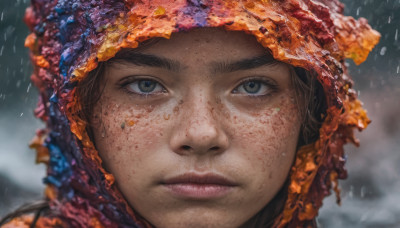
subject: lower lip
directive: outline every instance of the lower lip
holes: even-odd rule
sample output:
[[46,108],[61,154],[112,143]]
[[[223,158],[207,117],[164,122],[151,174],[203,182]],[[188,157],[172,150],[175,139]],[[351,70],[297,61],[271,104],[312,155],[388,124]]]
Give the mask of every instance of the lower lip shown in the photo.
[[164,185],[172,194],[179,197],[197,199],[206,199],[223,197],[233,190],[234,186],[223,185],[203,184],[182,183],[180,184],[168,184]]

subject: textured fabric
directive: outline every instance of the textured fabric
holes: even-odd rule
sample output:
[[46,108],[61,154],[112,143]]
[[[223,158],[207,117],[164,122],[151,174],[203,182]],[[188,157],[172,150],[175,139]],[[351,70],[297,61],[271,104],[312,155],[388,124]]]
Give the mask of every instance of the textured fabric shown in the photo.
[[270,50],[275,59],[305,69],[322,84],[326,98],[327,110],[320,132],[320,137],[316,142],[301,148],[297,153],[295,162],[290,173],[288,194],[282,213],[274,220],[274,227],[304,227],[313,221],[322,205],[323,198],[330,194],[332,188],[340,201],[337,180],[346,178],[343,145],[348,142],[359,144],[353,135],[353,129],[363,130],[370,122],[352,87],[344,62],[345,58],[352,58],[357,65],[364,61],[379,39],[379,33],[371,29],[366,20],[343,16],[343,5],[336,0],[177,0],[173,1],[157,0],[33,0],[26,12],[25,20],[32,33],[27,38],[25,44],[29,49],[34,67],[32,80],[39,89],[40,97],[35,114],[46,123],[46,128],[39,131],[31,146],[37,150],[37,161],[48,164],[47,175],[43,181],[47,184],[46,197],[50,200],[51,216],[39,218],[42,224],[62,223],[68,227],[151,227],[148,223],[131,209],[115,185],[113,175],[104,170],[101,159],[86,131],[86,123],[77,115],[83,107],[75,93],[76,85],[91,71],[96,68],[98,62],[110,59],[122,48],[136,48],[139,43],[154,37],[170,38],[171,33],[202,27],[220,27],[232,31],[243,31],[256,37],[259,43]]

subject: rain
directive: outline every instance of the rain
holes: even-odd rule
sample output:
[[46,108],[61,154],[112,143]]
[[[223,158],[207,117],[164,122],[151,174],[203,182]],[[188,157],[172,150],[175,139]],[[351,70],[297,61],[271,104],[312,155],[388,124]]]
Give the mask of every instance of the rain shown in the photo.
[[[327,228],[348,227],[356,228],[367,227],[400,227],[400,79],[400,42],[399,38],[400,20],[400,0],[341,0],[346,6],[344,14],[357,18],[365,17],[373,28],[381,33],[381,41],[370,54],[366,62],[358,66],[349,60],[349,73],[355,82],[355,89],[367,110],[372,122],[364,132],[356,134],[362,145],[357,148],[352,145],[345,146],[349,178],[340,182],[342,193],[342,205],[338,206],[334,195],[326,198],[317,220],[319,227]],[[28,0],[4,1],[0,2],[0,217],[15,209],[22,204],[40,199],[44,190],[42,179],[45,175],[45,166],[41,164],[35,165],[35,153],[27,147],[37,129],[42,128],[43,124],[33,116],[33,111],[37,102],[38,92],[31,82],[30,77],[32,70],[30,63],[28,51],[24,46],[24,41],[29,32],[23,21],[24,10],[30,4]]]

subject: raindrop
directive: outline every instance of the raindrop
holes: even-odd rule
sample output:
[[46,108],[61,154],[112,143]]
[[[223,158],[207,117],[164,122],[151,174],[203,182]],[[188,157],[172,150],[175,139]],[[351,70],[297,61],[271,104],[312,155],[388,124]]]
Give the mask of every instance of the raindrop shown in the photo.
[[22,112],[20,115],[20,117],[22,117],[24,113]]
[[28,94],[32,85],[30,82],[27,88],[27,91],[26,91]]
[[4,10],[1,14],[0,22],[1,21],[3,21],[4,15]]
[[356,13],[357,16],[359,16],[361,8],[362,7],[358,7]]
[[395,36],[395,41],[397,41],[398,37],[398,29],[396,29]]
[[349,198],[353,198],[353,196],[354,188],[352,184],[350,187],[350,189],[348,194],[349,196]]
[[389,16],[388,19],[388,24],[392,23],[391,22],[391,16]]
[[385,46],[381,48],[380,53],[381,56],[385,55],[385,54],[387,50],[387,48]]
[[13,48],[13,52],[15,55],[16,51],[16,45],[14,43]]
[[361,198],[364,198],[366,194],[366,188],[367,187],[363,186],[361,188],[360,194]]
[[397,74],[399,74],[400,70],[400,65],[398,66],[397,67]]
[[19,88],[21,84],[21,80],[18,80],[16,84],[16,87]]
[[4,49],[4,44],[1,48],[0,52],[0,56],[2,56]]

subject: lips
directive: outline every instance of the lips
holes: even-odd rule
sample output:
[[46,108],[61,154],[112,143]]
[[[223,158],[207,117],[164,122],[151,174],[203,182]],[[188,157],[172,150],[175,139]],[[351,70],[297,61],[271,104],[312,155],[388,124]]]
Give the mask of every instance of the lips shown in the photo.
[[227,178],[217,174],[212,173],[204,174],[189,173],[185,173],[185,174],[173,177],[166,180],[162,182],[162,186],[165,186],[166,190],[174,196],[179,198],[200,199],[209,199],[222,197],[226,195],[236,188],[238,184],[232,181]]

